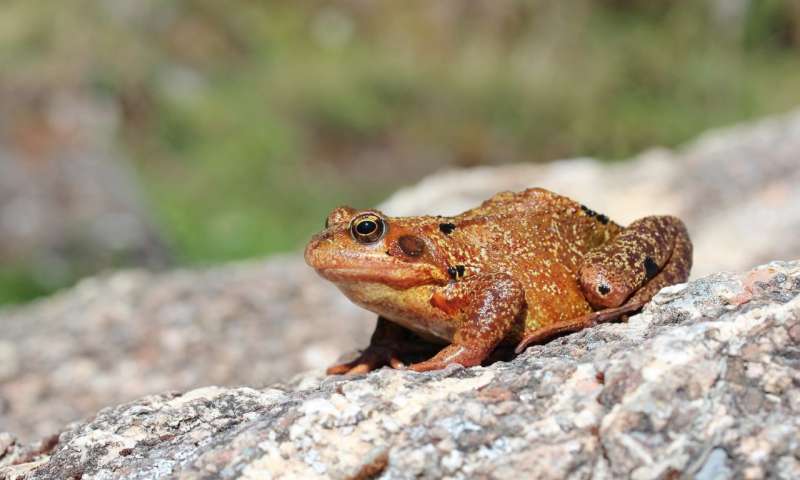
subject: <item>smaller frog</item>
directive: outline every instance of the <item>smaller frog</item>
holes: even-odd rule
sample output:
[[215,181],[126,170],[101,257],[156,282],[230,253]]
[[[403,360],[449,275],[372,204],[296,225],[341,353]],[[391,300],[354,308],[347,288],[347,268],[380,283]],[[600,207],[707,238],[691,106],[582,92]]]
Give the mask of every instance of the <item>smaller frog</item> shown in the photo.
[[[312,238],[305,251],[305,261],[323,277],[334,283],[351,301],[379,315],[370,344],[354,361],[333,365],[326,371],[330,374],[361,374],[383,366],[421,371],[440,369],[455,363],[468,367],[481,364],[500,345],[516,346],[516,353],[522,352],[526,346],[636,312],[664,286],[687,281],[692,262],[692,245],[683,222],[673,216],[649,216],[623,227],[578,202],[537,187],[517,193],[501,192],[474,209],[455,216],[389,217],[376,210],[357,210],[347,207],[335,208],[327,218],[324,230]],[[445,345],[433,358],[406,366],[403,358],[419,348],[420,339]]]

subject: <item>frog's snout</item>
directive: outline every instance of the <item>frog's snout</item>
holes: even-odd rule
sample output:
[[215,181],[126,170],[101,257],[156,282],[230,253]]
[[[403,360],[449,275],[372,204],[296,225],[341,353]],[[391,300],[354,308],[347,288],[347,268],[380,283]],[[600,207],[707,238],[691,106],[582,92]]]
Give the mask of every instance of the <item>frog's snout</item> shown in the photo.
[[317,256],[318,248],[321,243],[332,238],[332,235],[327,229],[315,235],[314,235],[307,245],[304,252],[304,258],[307,264],[313,268],[317,268],[318,260]]
[[317,242],[313,238],[307,245],[304,252],[304,259],[306,264],[313,267],[312,261],[313,251],[316,246]]

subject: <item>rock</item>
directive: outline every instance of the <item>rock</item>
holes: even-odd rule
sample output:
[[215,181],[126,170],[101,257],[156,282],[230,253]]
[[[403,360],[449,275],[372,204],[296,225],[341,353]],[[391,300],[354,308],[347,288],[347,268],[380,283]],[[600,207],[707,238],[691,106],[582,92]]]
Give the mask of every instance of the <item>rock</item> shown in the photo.
[[[161,391],[188,388],[211,383],[230,385],[265,385],[304,370],[333,362],[339,355],[353,347],[353,342],[366,343],[371,315],[352,306],[333,286],[318,280],[315,273],[293,256],[200,271],[175,271],[164,274],[128,271],[82,281],[73,289],[29,307],[14,309],[0,316],[3,334],[0,346],[0,431],[9,430],[26,440],[50,435],[69,422],[90,414],[103,407]],[[334,318],[348,319],[337,323]]]
[[[90,415],[101,408],[170,389],[183,391],[209,384],[264,386],[311,368],[324,367],[342,353],[364,346],[374,323],[373,316],[351,305],[337,290],[310,271],[296,254],[283,257],[197,271],[184,270],[161,274],[123,272],[84,281],[75,288],[30,306],[0,313],[3,336],[0,346],[0,429],[14,432],[22,442],[45,437],[69,422]],[[605,164],[589,159],[568,160],[551,164],[484,168],[439,174],[393,196],[383,207],[389,213],[456,212],[473,206],[498,191],[540,185],[568,194],[622,222],[653,213],[676,213],[687,220],[696,246],[694,277],[722,270],[741,271],[768,260],[800,258],[800,133],[799,112],[711,133],[679,151],[654,150],[623,164]],[[456,466],[461,458],[455,453],[447,463]]]
[[625,323],[604,324],[529,349],[511,362],[466,369],[459,367],[423,374],[385,369],[358,378],[326,378],[317,372],[303,374],[288,382],[261,389],[206,387],[183,393],[160,394],[100,411],[94,418],[64,430],[53,444],[29,449],[22,462],[0,458],[8,479],[119,478],[458,478],[800,478],[800,261],[771,263],[740,275],[721,273],[663,290],[645,310]]

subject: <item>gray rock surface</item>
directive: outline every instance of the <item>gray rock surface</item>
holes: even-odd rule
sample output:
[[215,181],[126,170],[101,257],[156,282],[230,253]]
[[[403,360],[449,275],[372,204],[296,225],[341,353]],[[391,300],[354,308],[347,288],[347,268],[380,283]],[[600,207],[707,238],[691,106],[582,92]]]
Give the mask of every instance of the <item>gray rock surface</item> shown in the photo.
[[621,324],[604,324],[530,349],[511,362],[467,369],[459,367],[423,374],[385,369],[357,378],[325,378],[317,373],[302,374],[289,382],[262,389],[207,387],[183,393],[160,394],[100,411],[94,418],[66,429],[60,436],[26,448],[0,435],[0,460],[6,479],[227,478],[635,478],[800,478],[800,262],[773,262],[740,275],[719,274],[663,290],[642,313]]
[[199,271],[176,271],[164,274],[128,271],[82,281],[75,288],[29,307],[14,309],[0,316],[0,430],[13,432],[28,440],[51,435],[68,422],[91,414],[104,407],[153,393],[210,384],[260,386],[333,361],[353,342],[366,343],[371,314],[354,308],[334,287],[318,280],[315,273],[293,256]]
[[[0,431],[12,432],[25,442],[48,437],[67,423],[91,415],[101,408],[170,389],[182,391],[210,384],[260,387],[312,368],[323,368],[340,354],[364,346],[374,322],[371,315],[349,304],[336,289],[319,278],[295,255],[198,271],[178,271],[162,274],[129,271],[87,280],[76,287],[30,306],[0,312]],[[741,271],[769,260],[800,258],[800,116],[799,112],[708,134],[677,152],[653,151],[625,163],[607,165],[590,159],[568,160],[547,165],[525,165],[442,173],[392,197],[383,207],[388,213],[456,212],[474,205],[497,191],[541,185],[569,195],[624,222],[650,213],[676,213],[687,219],[696,248],[695,277],[722,270]]]

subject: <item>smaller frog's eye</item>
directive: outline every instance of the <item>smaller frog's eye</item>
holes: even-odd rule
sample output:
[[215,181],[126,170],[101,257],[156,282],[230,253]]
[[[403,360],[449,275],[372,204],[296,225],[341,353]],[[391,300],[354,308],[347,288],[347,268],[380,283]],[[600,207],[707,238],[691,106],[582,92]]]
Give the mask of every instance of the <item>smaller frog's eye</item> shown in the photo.
[[368,213],[356,217],[351,223],[351,233],[354,239],[362,243],[373,243],[379,240],[385,232],[385,222],[377,215],[372,213]]

